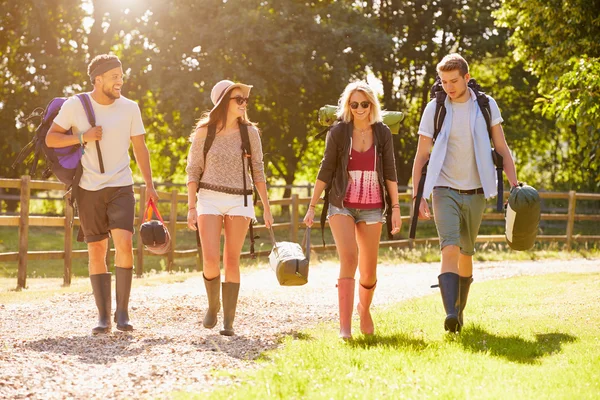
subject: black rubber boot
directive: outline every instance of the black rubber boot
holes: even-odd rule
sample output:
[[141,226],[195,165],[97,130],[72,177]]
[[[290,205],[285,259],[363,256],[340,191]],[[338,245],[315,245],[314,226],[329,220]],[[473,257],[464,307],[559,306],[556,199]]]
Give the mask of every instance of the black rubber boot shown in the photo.
[[235,316],[238,298],[240,283],[223,282],[222,285],[223,309],[223,318],[224,316],[223,330],[220,331],[220,334],[226,336],[234,336],[233,324]]
[[90,279],[96,304],[98,311],[98,326],[92,329],[92,335],[110,333],[111,329],[111,323],[110,319],[111,313],[111,274],[109,273],[90,275]]
[[117,329],[123,331],[133,331],[133,326],[129,324],[128,307],[132,282],[132,276],[133,268],[125,268],[115,267],[116,281],[116,310],[114,320],[117,324]]
[[220,274],[216,277],[210,280],[206,279],[203,273],[203,277],[207,295],[208,301],[208,309],[205,316],[203,320],[203,326],[208,329],[211,329],[217,324],[218,314],[221,305],[220,302],[220,295],[221,289]]
[[467,303],[468,296],[470,287],[473,280],[472,276],[468,277],[459,277],[459,301],[457,304],[458,315],[459,325],[459,331],[464,324],[463,319],[463,312]]
[[438,276],[439,286],[440,289],[444,307],[447,315],[444,324],[445,330],[455,333],[459,330],[458,310],[457,310],[456,306],[458,298],[459,282],[459,275],[455,273],[443,273]]

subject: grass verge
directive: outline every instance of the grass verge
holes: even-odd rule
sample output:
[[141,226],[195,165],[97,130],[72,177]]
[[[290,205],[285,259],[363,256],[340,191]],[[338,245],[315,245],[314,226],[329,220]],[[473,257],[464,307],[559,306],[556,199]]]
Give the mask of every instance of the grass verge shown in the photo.
[[[513,278],[473,285],[465,314],[466,324],[460,335],[445,334],[443,330],[443,308],[438,295],[416,299],[377,310],[374,314],[377,334],[371,338],[356,334],[359,321],[354,321],[355,338],[346,344],[337,338],[337,325],[326,325],[285,338],[282,348],[265,353],[260,361],[261,368],[246,372],[215,372],[233,378],[238,384],[219,389],[209,395],[216,399],[344,399],[461,398],[496,399],[512,398],[527,399],[588,399],[597,398],[600,388],[600,307],[597,289],[600,285],[600,274],[554,274],[543,276]],[[206,398],[207,394],[175,393],[172,397],[177,399]]]

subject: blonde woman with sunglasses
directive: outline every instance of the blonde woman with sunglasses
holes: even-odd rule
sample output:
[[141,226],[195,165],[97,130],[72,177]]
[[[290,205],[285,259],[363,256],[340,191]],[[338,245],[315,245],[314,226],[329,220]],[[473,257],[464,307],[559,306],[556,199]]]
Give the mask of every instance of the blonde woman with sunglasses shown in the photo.
[[330,129],[326,139],[326,146],[309,208],[304,219],[307,226],[313,226],[315,207],[321,195],[325,191],[327,217],[336,245],[340,261],[340,271],[337,285],[339,305],[340,337],[346,340],[352,338],[351,327],[355,288],[355,272],[359,269],[359,302],[357,308],[360,319],[361,332],[366,335],[374,334],[374,326],[370,311],[377,280],[376,274],[379,244],[383,224],[388,221],[390,234],[397,234],[401,229],[401,220],[395,163],[391,131],[382,121],[380,104],[371,88],[366,82],[358,81],[349,84],[340,97],[337,116],[340,121]]
[[[265,180],[262,149],[259,132],[247,115],[247,105],[251,86],[226,80],[216,83],[211,92],[212,110],[204,115],[198,123],[193,134],[187,162],[188,210],[187,222],[190,229],[198,230],[202,248],[204,281],[208,299],[208,308],[203,320],[203,326],[211,330],[217,323],[217,316],[221,306],[221,288],[223,308],[223,329],[219,334],[229,336],[234,335],[233,327],[240,285],[240,256],[249,224],[255,221],[255,213],[252,198],[252,184],[253,182],[264,207],[264,221],[267,228],[273,224]],[[221,285],[220,260],[220,250],[221,232],[224,227],[223,267],[225,278]],[[242,151],[243,130],[247,130],[251,151],[249,156]],[[206,138],[213,138],[212,143]]]

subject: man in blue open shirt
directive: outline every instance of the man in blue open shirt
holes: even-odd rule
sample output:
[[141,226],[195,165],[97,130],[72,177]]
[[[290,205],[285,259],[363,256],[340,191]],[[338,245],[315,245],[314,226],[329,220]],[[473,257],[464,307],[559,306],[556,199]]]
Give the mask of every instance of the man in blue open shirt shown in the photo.
[[[465,307],[472,278],[474,246],[487,199],[496,196],[496,176],[486,122],[472,89],[467,86],[470,78],[468,63],[459,54],[449,54],[436,66],[446,97],[445,101],[446,115],[432,152],[436,99],[429,102],[424,111],[419,128],[419,143],[413,166],[413,188],[418,188],[423,166],[429,160],[422,201],[419,206],[419,219],[430,219],[430,213],[426,198],[433,194],[432,202],[435,213],[434,218],[439,237],[442,255],[441,272],[438,278],[442,299],[446,313],[445,330],[453,332],[460,331],[463,324],[462,314]],[[503,158],[503,168],[511,185],[516,186],[518,182],[514,162],[504,136],[501,124],[503,120],[496,102],[488,95],[491,114],[491,135],[495,149]]]

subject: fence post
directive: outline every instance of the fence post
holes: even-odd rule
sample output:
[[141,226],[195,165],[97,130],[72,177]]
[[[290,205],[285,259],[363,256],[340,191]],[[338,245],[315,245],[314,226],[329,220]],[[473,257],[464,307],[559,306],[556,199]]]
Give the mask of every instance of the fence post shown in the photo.
[[70,286],[71,282],[72,270],[72,238],[73,228],[71,224],[73,220],[73,216],[74,212],[73,208],[70,203],[71,195],[69,192],[65,198],[65,214],[64,227],[65,231],[64,238],[64,263],[63,286],[66,287]]
[[291,219],[290,234],[290,238],[292,242],[297,242],[298,238],[299,214],[299,198],[298,194],[292,194],[291,201]]
[[29,175],[24,175],[21,179],[20,206],[19,237],[18,277],[17,286],[16,290],[19,291],[24,288],[26,288],[27,266],[28,237],[29,217],[30,191],[30,183],[31,179]]
[[[138,278],[142,276],[144,270],[143,265],[144,247],[141,236],[140,229],[137,229],[137,254],[136,271],[136,275]],[[145,217],[145,205],[146,207],[145,198],[146,186],[141,184],[140,189],[140,198],[139,205],[140,203],[139,214],[139,225],[143,224]]]
[[173,189],[171,195],[170,223],[171,249],[168,255],[168,265],[167,270],[171,271],[174,264],[175,253],[176,241],[176,235],[177,213],[177,201],[178,193],[176,189]]
[[572,190],[569,191],[568,214],[566,234],[567,238],[567,244],[566,242],[567,251],[571,251],[571,243],[573,234],[574,226],[575,215],[576,203],[576,192]]

